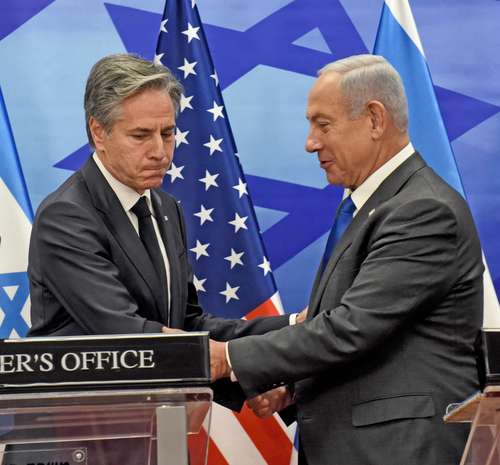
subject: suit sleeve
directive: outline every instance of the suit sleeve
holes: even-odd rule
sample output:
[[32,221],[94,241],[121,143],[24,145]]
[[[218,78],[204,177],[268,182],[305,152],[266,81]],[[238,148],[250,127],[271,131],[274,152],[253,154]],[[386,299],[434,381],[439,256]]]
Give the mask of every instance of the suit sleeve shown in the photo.
[[[109,240],[102,232],[102,227],[91,213],[76,203],[58,201],[44,207],[38,216],[32,235],[31,251],[38,264],[39,274],[30,273],[31,279],[42,280],[44,284],[66,310],[84,334],[140,333],[145,332],[161,332],[162,324],[142,318],[138,313],[138,306],[120,279],[119,272],[111,257],[107,244]],[[36,311],[43,313],[43,307]]]
[[402,205],[389,212],[373,232],[368,247],[368,253],[350,287],[346,292],[338,306],[330,309],[325,301],[321,303],[322,312],[304,324],[285,328],[267,335],[248,337],[229,342],[229,353],[233,369],[247,396],[252,397],[267,389],[274,384],[288,383],[319,375],[327,370],[340,369],[377,350],[387,339],[397,337],[398,331],[414,319],[425,317],[426,313],[436,306],[449,291],[459,276],[455,258],[457,251],[457,224],[455,216],[448,206],[434,199],[420,199]]

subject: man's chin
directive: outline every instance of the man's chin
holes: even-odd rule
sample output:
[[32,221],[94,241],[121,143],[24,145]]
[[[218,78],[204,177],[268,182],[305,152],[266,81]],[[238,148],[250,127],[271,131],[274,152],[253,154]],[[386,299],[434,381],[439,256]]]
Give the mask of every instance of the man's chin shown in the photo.
[[163,182],[163,177],[160,177],[156,178],[152,178],[141,184],[140,189],[143,191],[150,189],[153,189],[161,187]]
[[329,184],[336,185],[343,185],[342,180],[337,175],[326,172],[326,178]]

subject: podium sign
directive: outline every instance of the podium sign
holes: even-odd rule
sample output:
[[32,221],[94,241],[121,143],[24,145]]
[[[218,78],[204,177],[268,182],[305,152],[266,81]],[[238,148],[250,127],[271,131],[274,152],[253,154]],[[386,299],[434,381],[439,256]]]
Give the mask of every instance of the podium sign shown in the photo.
[[193,333],[141,335],[77,336],[58,338],[35,338],[4,340],[0,342],[0,392],[8,392],[72,389],[85,389],[89,387],[134,386],[207,386],[210,382],[208,332]]

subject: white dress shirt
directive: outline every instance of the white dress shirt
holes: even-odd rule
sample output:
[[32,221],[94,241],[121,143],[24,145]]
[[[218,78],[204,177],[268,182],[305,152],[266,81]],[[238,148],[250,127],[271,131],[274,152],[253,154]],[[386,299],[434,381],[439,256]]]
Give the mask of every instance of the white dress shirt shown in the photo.
[[[94,151],[93,158],[99,169],[107,181],[109,185],[117,197],[138,235],[139,235],[139,224],[137,216],[130,210],[142,196],[133,189],[116,179],[106,168]],[[159,229],[158,224],[152,204],[151,199],[151,193],[149,189],[142,194],[146,197],[147,204],[152,214],[153,224],[165,266],[166,276],[165,276],[168,292],[168,305],[170,308],[170,269],[169,262],[165,247]]]

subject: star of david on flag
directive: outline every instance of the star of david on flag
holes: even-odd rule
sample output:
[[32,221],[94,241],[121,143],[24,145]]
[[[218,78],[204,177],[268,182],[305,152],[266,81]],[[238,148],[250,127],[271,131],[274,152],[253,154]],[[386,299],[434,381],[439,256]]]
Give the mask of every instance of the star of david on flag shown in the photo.
[[29,238],[33,215],[12,132],[3,95],[0,88],[0,338],[5,338],[23,336],[29,328],[29,285],[26,271],[27,267]]
[[[282,313],[281,305],[268,258],[261,237],[246,181],[237,156],[237,152],[219,85],[218,77],[211,58],[195,1],[167,1],[161,23],[155,61],[168,67],[177,77],[184,87],[176,123],[174,159],[164,181],[163,188],[174,195],[180,202],[186,219],[189,254],[194,273],[194,283],[201,303],[205,311],[229,318],[248,318]],[[293,446],[284,426],[278,418],[259,420],[247,408],[237,415],[215,404],[209,452],[209,464],[226,464],[239,463],[289,465]]]

